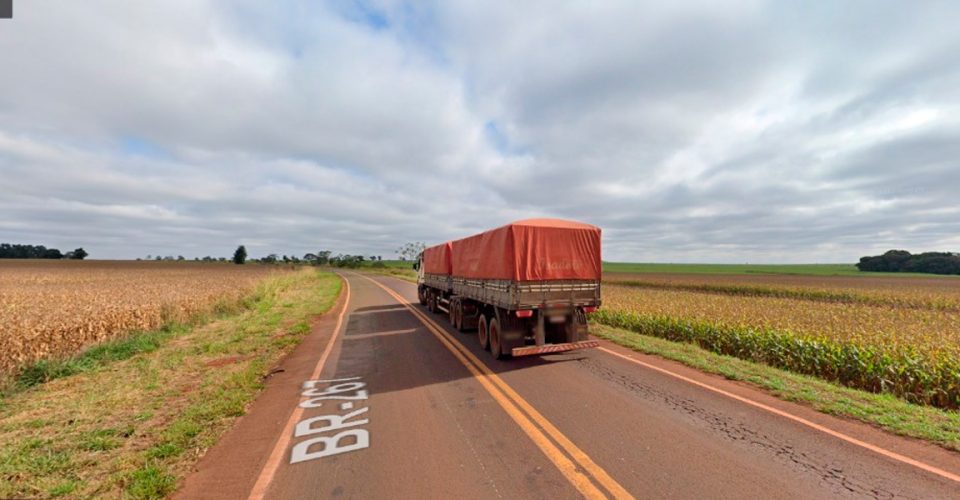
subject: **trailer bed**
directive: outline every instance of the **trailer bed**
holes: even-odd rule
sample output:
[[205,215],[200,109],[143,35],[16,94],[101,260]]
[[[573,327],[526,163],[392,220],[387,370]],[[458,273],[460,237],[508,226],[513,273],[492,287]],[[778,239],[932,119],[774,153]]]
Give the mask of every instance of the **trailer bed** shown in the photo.
[[556,306],[577,307],[599,307],[601,303],[600,280],[567,280],[527,281],[471,279],[431,274],[424,274],[424,281],[426,285],[446,292],[451,295],[463,297],[509,310],[517,310]]

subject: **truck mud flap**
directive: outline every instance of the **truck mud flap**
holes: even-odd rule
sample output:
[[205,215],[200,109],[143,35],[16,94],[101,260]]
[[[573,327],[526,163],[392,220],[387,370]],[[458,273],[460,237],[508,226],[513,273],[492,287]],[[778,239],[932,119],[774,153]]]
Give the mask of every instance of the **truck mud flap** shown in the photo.
[[597,347],[600,343],[596,340],[588,340],[588,341],[554,344],[549,344],[541,346],[529,346],[512,348],[511,352],[512,356],[516,357],[543,354],[569,351],[573,350]]

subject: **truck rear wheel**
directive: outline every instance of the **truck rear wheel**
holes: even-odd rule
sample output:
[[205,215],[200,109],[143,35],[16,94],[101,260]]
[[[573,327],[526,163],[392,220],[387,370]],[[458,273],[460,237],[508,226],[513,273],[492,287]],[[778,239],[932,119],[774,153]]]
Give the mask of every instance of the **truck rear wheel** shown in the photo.
[[489,350],[488,324],[486,315],[481,314],[479,317],[478,328],[478,339],[480,343],[481,348],[485,350]]
[[492,318],[488,327],[488,334],[491,354],[492,353],[495,359],[502,359],[505,357],[502,351],[502,346],[500,334],[501,334],[500,324],[497,318]]
[[566,325],[566,330],[567,342],[575,342],[588,340],[588,329],[586,315],[581,309],[577,309],[569,320]]

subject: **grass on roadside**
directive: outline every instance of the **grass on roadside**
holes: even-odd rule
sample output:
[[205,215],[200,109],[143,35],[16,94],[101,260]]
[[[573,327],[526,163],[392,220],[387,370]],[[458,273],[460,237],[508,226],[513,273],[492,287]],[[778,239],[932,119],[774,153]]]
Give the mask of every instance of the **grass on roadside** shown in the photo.
[[267,371],[309,331],[311,318],[331,308],[340,292],[341,280],[331,273],[305,270],[268,280],[241,309],[191,325],[176,325],[101,346],[73,359],[22,372],[16,389],[4,396],[0,408],[0,497],[110,497],[154,498],[168,495],[192,466],[246,408],[261,388]]
[[12,394],[49,381],[93,370],[112,362],[127,359],[137,354],[150,352],[160,347],[164,341],[186,330],[188,326],[180,324],[169,324],[156,331],[142,332],[135,332],[127,338],[98,345],[74,357],[66,359],[51,359],[38,361],[22,369],[7,385],[0,397],[6,397]]
[[417,272],[408,267],[404,268],[388,267],[384,268],[372,267],[363,267],[357,270],[367,273],[389,276],[410,282],[415,283],[417,282]]
[[15,393],[52,380],[94,370],[109,363],[130,358],[137,354],[150,352],[160,347],[166,340],[188,331],[194,326],[204,324],[251,308],[263,295],[269,287],[262,285],[255,288],[249,295],[232,299],[225,299],[215,302],[209,309],[187,316],[166,312],[163,325],[156,330],[131,332],[123,338],[102,342],[76,355],[64,358],[52,358],[39,360],[22,368],[13,376],[0,379],[0,409],[6,398]]
[[891,395],[871,393],[839,386],[813,377],[800,375],[764,365],[710,352],[690,343],[677,342],[649,336],[622,329],[593,323],[590,333],[633,350],[674,360],[703,371],[721,375],[729,379],[751,383],[785,400],[803,403],[825,413],[859,420],[900,435],[927,440],[954,451],[960,451],[960,413],[926,406],[914,405]]

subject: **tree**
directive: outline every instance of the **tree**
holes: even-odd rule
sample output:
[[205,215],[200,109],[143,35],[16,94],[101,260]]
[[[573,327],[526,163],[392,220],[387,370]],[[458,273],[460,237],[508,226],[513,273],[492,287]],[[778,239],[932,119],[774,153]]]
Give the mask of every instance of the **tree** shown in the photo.
[[78,248],[71,252],[68,252],[67,257],[68,259],[77,260],[82,260],[86,258],[89,254],[82,248]]
[[856,266],[860,271],[871,272],[907,272],[945,274],[960,274],[960,255],[947,252],[927,252],[919,254],[912,254],[903,250],[891,250],[881,255],[862,257]]
[[233,257],[233,262],[238,265],[241,265],[245,263],[247,258],[247,252],[244,245],[240,245],[236,250]]
[[400,256],[402,260],[415,260],[426,247],[426,244],[422,242],[408,242],[399,248],[397,252]]
[[60,259],[64,257],[58,249],[48,248],[42,245],[29,245],[2,243],[0,246],[0,259]]
[[64,257],[60,250],[51,248],[46,250],[43,254],[42,258],[47,259],[61,259]]
[[322,250],[317,252],[316,257],[316,263],[319,265],[325,265],[330,263],[330,257],[332,252],[328,250]]
[[337,267],[341,267],[356,268],[360,266],[365,257],[358,255],[341,254],[328,260],[330,264]]

